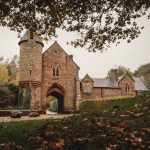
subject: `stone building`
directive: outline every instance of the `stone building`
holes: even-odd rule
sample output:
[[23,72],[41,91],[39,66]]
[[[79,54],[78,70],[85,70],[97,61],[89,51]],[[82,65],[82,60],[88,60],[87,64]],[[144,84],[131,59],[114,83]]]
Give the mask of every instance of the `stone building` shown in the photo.
[[135,78],[129,75],[130,74],[125,74],[121,77],[117,79],[115,76],[111,79],[107,79],[93,78],[87,75],[81,80],[79,78],[79,67],[73,60],[73,56],[66,53],[63,49],[56,41],[43,53],[42,52],[43,44],[41,40],[37,35],[32,33],[28,29],[19,42],[20,50],[20,63],[19,76],[20,92],[19,96],[22,101],[23,105],[29,104],[29,108],[36,110],[47,109],[49,103],[48,98],[50,96],[56,97],[58,101],[58,112],[61,113],[68,110],[76,110],[78,102],[82,99],[99,99],[107,97],[126,96],[135,96],[138,91],[143,91],[148,89],[146,87],[140,78]]

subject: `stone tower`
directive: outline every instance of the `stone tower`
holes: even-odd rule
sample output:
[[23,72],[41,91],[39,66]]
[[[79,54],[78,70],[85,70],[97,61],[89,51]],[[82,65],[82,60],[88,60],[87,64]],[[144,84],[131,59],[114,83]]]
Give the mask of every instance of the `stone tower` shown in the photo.
[[23,108],[28,109],[37,109],[35,110],[41,109],[41,91],[42,73],[42,50],[43,44],[40,38],[34,33],[27,30],[19,42],[20,50],[20,61],[19,78],[20,92],[19,96],[19,100],[21,100],[23,104]]

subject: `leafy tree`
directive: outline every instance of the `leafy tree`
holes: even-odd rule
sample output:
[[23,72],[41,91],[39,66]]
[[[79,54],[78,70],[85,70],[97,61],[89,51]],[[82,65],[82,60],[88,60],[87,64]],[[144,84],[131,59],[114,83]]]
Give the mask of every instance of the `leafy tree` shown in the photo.
[[0,104],[1,102],[3,105],[3,101],[6,105],[7,103],[7,106],[13,106],[17,104],[18,102],[18,95],[19,89],[18,85],[11,83],[3,83],[5,84],[0,84]]
[[8,74],[7,65],[3,63],[0,63],[0,84],[4,84],[4,83],[8,82],[8,78],[9,78]]
[[108,71],[107,78],[112,78],[114,75],[114,71],[116,70],[116,76],[117,78],[121,76],[125,73],[129,73],[131,76],[133,74],[130,69],[123,66],[118,66],[118,68],[117,69],[111,69]]
[[18,104],[18,96],[19,90],[19,86],[13,83],[7,83],[6,85],[5,83],[5,88],[6,86],[11,93],[12,93],[13,97],[11,101],[13,105],[14,103],[14,105]]
[[4,62],[3,60],[5,59],[2,57],[0,57],[0,84],[6,83],[7,82],[16,83],[17,85],[18,81],[19,71],[18,73],[19,69],[18,71],[19,67],[19,59],[17,55],[16,55],[11,59],[9,61],[9,59],[6,61]]
[[150,8],[150,0],[32,0],[28,1],[24,0],[0,0],[0,26],[6,26],[13,30],[20,32],[25,28],[37,33],[47,39],[53,36],[56,36],[56,29],[59,28],[65,29],[67,31],[76,31],[81,34],[79,38],[71,42],[75,46],[87,46],[89,50],[94,52],[98,50],[102,51],[110,47],[110,43],[114,43],[119,44],[121,39],[125,39],[129,42],[139,36],[142,28],[137,23],[137,19],[143,16],[150,18],[149,8]]
[[9,78],[9,82],[16,83],[18,83],[18,79],[19,73],[18,68],[19,70],[18,66],[19,68],[19,59],[17,55],[16,55],[11,59],[10,63],[8,60],[7,62],[7,66]]
[[3,62],[4,58],[2,57],[0,57],[0,107],[4,107],[4,105],[6,109],[7,107],[16,105],[18,101],[18,94],[19,90],[18,83],[18,56],[16,55],[9,61],[10,60],[4,61]]
[[150,89],[150,63],[147,64],[144,64],[139,67],[134,73],[135,76],[138,76],[142,78],[147,84]]

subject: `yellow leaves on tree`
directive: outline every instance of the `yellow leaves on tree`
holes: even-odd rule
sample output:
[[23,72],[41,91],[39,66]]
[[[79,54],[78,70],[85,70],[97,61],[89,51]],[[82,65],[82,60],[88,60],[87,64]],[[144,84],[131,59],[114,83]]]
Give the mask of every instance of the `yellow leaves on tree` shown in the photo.
[[0,84],[2,84],[6,82],[8,82],[9,76],[8,77],[8,72],[7,65],[2,63],[1,65],[0,63]]

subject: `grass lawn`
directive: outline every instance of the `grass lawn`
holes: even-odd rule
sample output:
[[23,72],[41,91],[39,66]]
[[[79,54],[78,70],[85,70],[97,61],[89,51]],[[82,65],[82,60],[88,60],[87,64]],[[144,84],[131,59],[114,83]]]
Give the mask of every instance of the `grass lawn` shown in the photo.
[[68,150],[122,150],[145,149],[149,149],[150,147],[149,139],[150,135],[150,97],[149,95],[145,95],[134,98],[123,99],[117,100],[110,100],[106,102],[98,109],[96,107],[95,111],[93,107],[88,106],[90,111],[83,112],[79,115],[59,120],[60,119],[52,120],[43,120],[12,122],[0,122],[0,148],[5,150],[10,149],[23,149],[32,150],[36,149],[41,150],[51,150],[55,149]]

